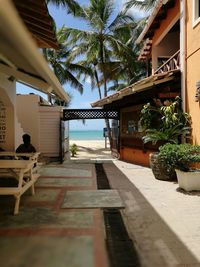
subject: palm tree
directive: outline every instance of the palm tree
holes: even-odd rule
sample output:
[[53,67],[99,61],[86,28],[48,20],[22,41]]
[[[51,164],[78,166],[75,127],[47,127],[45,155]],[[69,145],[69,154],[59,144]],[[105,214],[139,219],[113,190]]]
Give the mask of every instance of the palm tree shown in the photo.
[[[108,92],[108,84],[109,78],[107,74],[109,64],[113,66],[117,64],[118,68],[120,64],[119,59],[123,52],[128,58],[130,55],[130,50],[126,44],[117,35],[117,31],[122,33],[122,26],[124,29],[135,23],[135,22],[132,16],[128,15],[124,12],[121,12],[112,20],[114,8],[114,2],[111,0],[90,0],[88,7],[83,7],[79,6],[76,16],[80,18],[86,22],[88,26],[88,30],[83,30],[71,28],[67,28],[67,27],[63,30],[66,34],[66,38],[71,41],[71,44],[74,45],[73,49],[71,53],[71,58],[81,57],[79,56],[85,57],[85,59],[89,65],[93,65],[94,69],[102,74],[101,80],[103,84],[103,96],[106,97]],[[109,130],[109,122],[107,119],[106,126]],[[98,76],[93,75],[95,76],[98,83]],[[115,59],[118,58],[118,61]]]
[[113,81],[113,85],[108,90],[119,90],[137,81],[145,76],[145,68],[144,63],[137,61],[139,50],[139,46],[135,46],[135,42],[139,35],[142,29],[140,24],[137,23],[137,21],[133,21],[132,23],[123,25],[115,29],[113,33],[115,38],[121,41],[126,47],[126,49],[123,48],[116,52],[114,50],[115,57],[118,59],[110,63],[109,61],[106,65],[106,75],[108,81]]

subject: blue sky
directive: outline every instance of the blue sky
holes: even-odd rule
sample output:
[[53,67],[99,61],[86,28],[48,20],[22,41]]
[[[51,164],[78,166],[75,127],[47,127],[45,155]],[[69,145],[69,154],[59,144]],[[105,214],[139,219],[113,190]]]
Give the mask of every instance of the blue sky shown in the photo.
[[[72,99],[71,104],[69,108],[91,108],[90,103],[94,102],[99,99],[97,92],[95,89],[92,91],[89,83],[86,82],[84,85],[84,92],[82,95],[74,89],[67,84],[63,86],[66,91],[72,95]],[[50,15],[55,19],[58,29],[64,25],[68,27],[87,29],[87,25],[80,20],[76,19],[72,16],[67,14],[67,12],[62,8],[58,8],[53,5],[49,5],[48,7]],[[70,121],[70,130],[77,130],[81,129],[86,130],[95,129],[102,130],[104,126],[104,120],[87,120],[84,126],[81,121]],[[32,93],[39,94],[45,98],[46,98],[46,95],[41,93],[40,92],[23,85],[17,82],[17,93],[25,94]],[[115,8],[114,15],[116,15],[122,6],[124,1],[125,0],[115,0]],[[88,4],[88,0],[79,0],[78,2],[82,5]]]

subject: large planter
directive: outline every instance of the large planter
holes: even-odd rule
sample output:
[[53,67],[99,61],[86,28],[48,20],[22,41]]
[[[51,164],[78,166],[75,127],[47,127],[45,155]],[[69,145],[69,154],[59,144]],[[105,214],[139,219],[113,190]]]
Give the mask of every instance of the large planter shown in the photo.
[[177,179],[175,170],[172,168],[167,167],[164,161],[159,157],[159,153],[157,152],[153,153],[151,153],[149,157],[150,162],[150,166],[154,175],[156,179],[161,180],[169,181],[171,180],[175,180]]
[[193,170],[186,172],[180,170],[176,170],[177,177],[178,181],[179,187],[185,190],[186,191],[200,190],[200,170]]

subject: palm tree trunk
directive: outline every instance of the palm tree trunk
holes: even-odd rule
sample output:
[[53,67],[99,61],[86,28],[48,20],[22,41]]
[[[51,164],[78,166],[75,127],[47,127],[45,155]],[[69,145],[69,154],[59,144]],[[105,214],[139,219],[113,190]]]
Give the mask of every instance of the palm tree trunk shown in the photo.
[[95,77],[98,90],[99,95],[99,99],[102,99],[101,90],[99,83],[99,80],[97,71],[95,65],[94,66],[94,73]]
[[[103,41],[102,39],[100,53],[102,68],[104,83],[104,97],[107,97],[107,81],[105,71],[105,61],[104,52]],[[110,149],[112,149],[112,139],[111,130],[110,126],[109,119],[105,119],[105,124],[107,129],[108,137],[110,145]]]

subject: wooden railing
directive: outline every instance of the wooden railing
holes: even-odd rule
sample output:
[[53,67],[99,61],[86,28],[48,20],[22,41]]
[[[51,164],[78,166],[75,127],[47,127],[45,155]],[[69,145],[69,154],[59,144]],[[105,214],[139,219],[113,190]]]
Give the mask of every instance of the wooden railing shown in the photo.
[[170,58],[162,65],[153,73],[155,74],[167,72],[171,70],[175,70],[180,69],[180,50],[178,51]]

